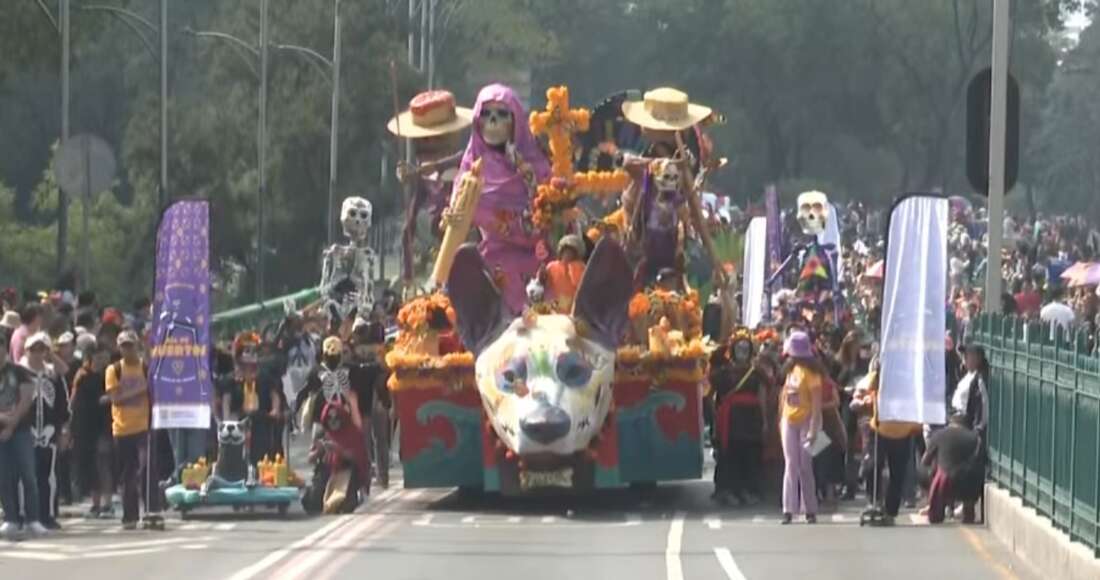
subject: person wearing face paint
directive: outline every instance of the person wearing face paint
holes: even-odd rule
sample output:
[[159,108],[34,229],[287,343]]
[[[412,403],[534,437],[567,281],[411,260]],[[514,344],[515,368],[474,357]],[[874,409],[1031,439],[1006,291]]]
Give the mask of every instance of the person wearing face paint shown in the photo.
[[402,160],[398,162],[397,173],[399,181],[411,191],[410,202],[406,208],[402,239],[402,276],[406,281],[414,278],[413,249],[417,217],[422,208],[426,208],[431,216],[432,232],[440,234],[440,220],[459,169],[462,153],[459,137],[473,122],[473,113],[471,109],[456,106],[453,94],[447,91],[435,90],[420,93],[411,100],[408,109],[390,120],[386,127],[393,135],[408,139],[412,142],[416,159],[411,167]]
[[387,372],[383,361],[385,336],[384,328],[378,321],[359,325],[353,331],[350,341],[350,350],[348,364],[350,386],[359,401],[365,440],[374,464],[374,472],[383,490],[389,487],[389,464],[391,427],[390,412],[392,405],[386,385]]
[[283,452],[278,426],[282,420],[284,405],[281,389],[271,381],[269,375],[259,373],[259,360],[260,338],[252,333],[243,333],[235,339],[233,346],[235,366],[235,376],[221,395],[222,415],[239,421],[249,417],[249,459],[253,464],[265,458],[272,459]]
[[754,365],[754,343],[747,328],[736,328],[727,346],[716,352],[711,361],[710,382],[714,389],[716,466],[714,477],[715,489],[712,499],[721,503],[755,504],[759,502],[759,485],[764,434],[768,431],[766,403],[766,378]]
[[[526,285],[538,272],[542,260],[539,256],[548,254],[543,237],[533,229],[529,213],[536,184],[544,182],[551,177],[549,163],[529,130],[527,114],[513,89],[500,84],[491,84],[481,89],[474,107],[474,127],[460,165],[460,174],[467,172],[476,160],[481,159],[482,191],[473,219],[481,237],[479,250],[504,299],[506,305],[513,315],[521,313],[526,303]],[[462,181],[456,178],[455,187]]]

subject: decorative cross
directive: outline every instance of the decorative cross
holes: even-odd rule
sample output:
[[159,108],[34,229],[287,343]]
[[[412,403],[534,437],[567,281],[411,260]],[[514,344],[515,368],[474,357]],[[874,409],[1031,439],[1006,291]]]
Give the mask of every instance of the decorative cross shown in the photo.
[[573,134],[588,131],[591,112],[584,108],[571,109],[569,103],[569,92],[566,86],[558,86],[547,89],[547,105],[543,111],[534,111],[530,114],[529,123],[533,135],[548,134],[552,175],[549,183],[540,184],[534,202],[533,222],[538,228],[546,229],[552,224],[554,216],[574,206],[580,196],[586,194],[606,195],[620,193],[630,182],[629,175],[624,170],[576,173],[573,163]]

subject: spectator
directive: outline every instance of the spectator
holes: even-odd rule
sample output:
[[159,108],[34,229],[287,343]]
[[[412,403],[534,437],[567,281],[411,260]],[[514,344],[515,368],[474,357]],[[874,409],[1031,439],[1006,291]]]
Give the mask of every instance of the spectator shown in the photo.
[[0,527],[0,536],[9,540],[18,540],[20,519],[19,491],[20,483],[23,489],[24,509],[22,521],[26,522],[24,531],[33,536],[40,536],[49,533],[39,519],[40,501],[34,447],[34,440],[31,430],[32,419],[29,412],[34,402],[34,384],[30,372],[9,360],[8,353],[10,345],[5,341],[0,343],[0,387],[0,497],[4,511],[4,520]]
[[73,455],[75,459],[76,477],[79,488],[91,497],[91,507],[86,517],[93,518],[114,518],[114,511],[112,506],[113,482],[113,452],[111,407],[105,389],[104,373],[111,360],[111,351],[107,346],[93,343],[84,345],[81,352],[83,363],[76,373],[73,386],[71,431],[73,436]]
[[147,512],[160,512],[159,493],[145,485],[147,468],[145,458],[150,456],[149,449],[150,402],[148,389],[146,366],[140,355],[138,338],[131,330],[118,334],[117,343],[122,358],[107,368],[105,378],[105,391],[112,404],[112,430],[121,473],[123,508],[122,523],[123,529],[136,529],[139,516],[139,498],[144,495]]
[[21,325],[21,320],[18,312],[8,310],[3,313],[2,319],[0,319],[0,338],[10,339],[12,335]]
[[37,304],[31,303],[24,306],[20,313],[21,325],[13,332],[10,342],[10,356],[11,360],[17,363],[24,357],[24,347],[28,338],[41,330],[41,322],[42,312],[41,307]]
[[1051,290],[1051,302],[1042,308],[1040,312],[1040,320],[1052,324],[1052,337],[1055,327],[1059,327],[1065,330],[1069,330],[1076,320],[1076,315],[1073,309],[1063,301],[1064,296],[1064,292],[1059,286]]
[[984,349],[980,346],[971,345],[965,348],[965,367],[967,372],[960,381],[953,394],[952,403],[952,408],[954,412],[961,414],[966,418],[967,427],[974,430],[984,438],[987,426],[989,410],[988,405],[989,366]]
[[929,496],[929,521],[934,524],[943,523],[945,510],[957,500],[963,503],[963,523],[975,523],[975,504],[980,495],[984,483],[985,463],[982,440],[976,432],[968,428],[966,416],[959,414],[951,416],[948,427],[936,433],[930,440],[922,461],[924,465],[933,467],[934,471]]

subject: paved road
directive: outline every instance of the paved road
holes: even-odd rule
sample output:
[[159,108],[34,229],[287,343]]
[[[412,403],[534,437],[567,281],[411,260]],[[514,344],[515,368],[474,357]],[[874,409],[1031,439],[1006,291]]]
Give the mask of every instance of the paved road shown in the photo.
[[653,492],[605,491],[588,497],[468,498],[447,490],[390,490],[379,493],[357,514],[338,517],[308,518],[296,511],[283,520],[270,513],[236,514],[226,511],[202,512],[186,522],[170,518],[168,532],[123,532],[111,521],[67,519],[64,532],[44,540],[0,546],[0,576],[8,578],[43,578],[79,571],[81,579],[119,580],[124,578],[265,580],[307,578],[311,580],[364,577],[403,579],[568,578],[695,579],[777,579],[811,577],[815,580],[870,578],[896,580],[953,578],[982,579],[1031,578],[984,529],[951,525],[932,527],[905,515],[894,529],[859,528],[859,508],[854,504],[822,517],[818,525],[779,526],[776,510],[766,507],[718,510],[706,499],[710,488],[704,481],[665,485]]

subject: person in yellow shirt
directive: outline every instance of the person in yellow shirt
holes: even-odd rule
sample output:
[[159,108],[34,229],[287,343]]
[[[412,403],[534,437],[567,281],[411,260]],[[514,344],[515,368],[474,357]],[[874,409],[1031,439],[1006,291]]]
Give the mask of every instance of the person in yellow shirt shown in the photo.
[[[122,359],[107,368],[105,376],[105,396],[111,404],[112,428],[121,474],[123,508],[122,523],[124,529],[135,529],[139,518],[139,497],[143,495],[146,469],[150,440],[150,401],[146,366],[139,353],[139,340],[133,331],[124,331],[116,338]],[[159,493],[145,493],[147,512],[159,512]]]
[[783,374],[785,378],[780,395],[780,432],[785,462],[782,502],[784,511],[783,524],[790,524],[795,513],[804,513],[807,523],[815,524],[818,505],[812,462],[812,449],[821,429],[822,420],[821,407],[821,391],[826,371],[814,353],[811,338],[803,331],[794,331],[789,336],[784,347],[784,355],[789,358]]
[[[879,421],[878,411],[879,407],[878,402],[880,390],[878,360],[871,363],[871,371],[858,387],[851,403],[852,410],[858,413],[871,414],[869,424],[875,438],[869,445],[865,444],[866,453],[865,464],[871,466],[871,479],[867,486],[878,486],[884,464],[888,467],[890,473],[885,498],[885,525],[892,525],[900,510],[905,480],[913,463],[911,437],[921,432],[921,425],[909,422],[889,421]],[[873,459],[875,448],[871,445],[878,446],[877,461]]]

